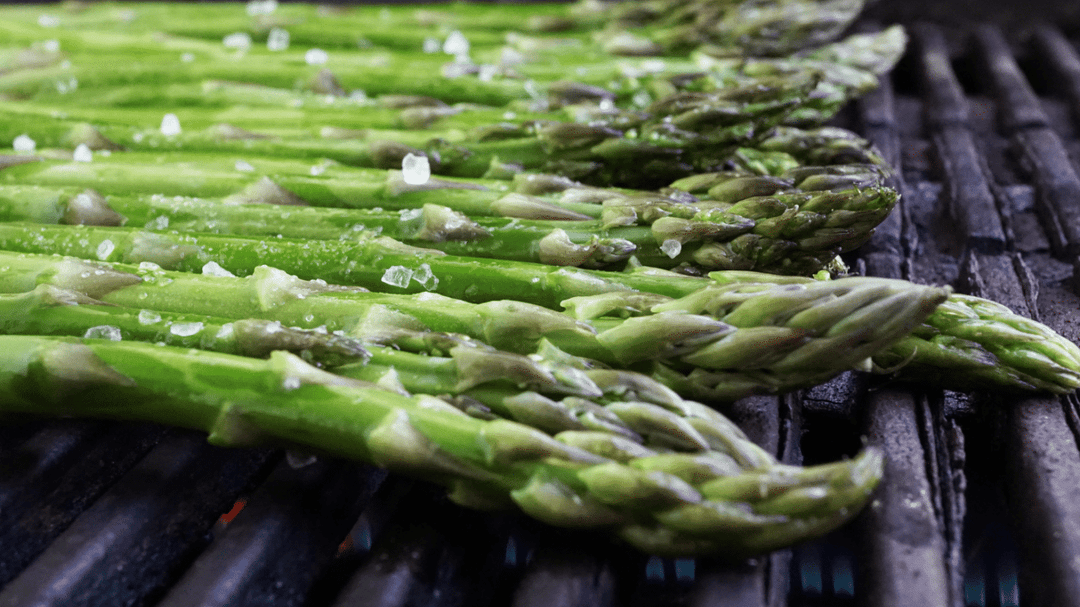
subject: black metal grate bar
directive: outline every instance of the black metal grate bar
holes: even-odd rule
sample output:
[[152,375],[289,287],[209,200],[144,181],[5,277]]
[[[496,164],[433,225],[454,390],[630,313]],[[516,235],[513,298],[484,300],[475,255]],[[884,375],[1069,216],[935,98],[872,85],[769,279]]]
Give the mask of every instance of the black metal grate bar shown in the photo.
[[[996,26],[985,25],[977,30],[975,38],[994,92],[1000,101],[999,118],[1007,131],[1011,133],[1020,152],[1026,169],[1033,175],[1037,189],[1040,213],[1055,251],[1059,256],[1068,257],[1080,254],[1080,181],[1060,136],[1052,129],[1037,97],[1018,66],[1003,34]],[[1058,48],[1050,56],[1058,58],[1063,66],[1067,66],[1069,57]],[[1043,40],[1048,39],[1044,29]]]
[[949,188],[949,211],[958,224],[961,246],[992,254],[1004,252],[1006,245],[1006,238],[994,197],[985,178],[985,162],[979,153],[969,120],[969,112],[963,91],[952,69],[943,34],[936,25],[923,24],[912,30],[920,62],[922,82],[925,89],[927,123],[933,128],[932,137],[940,164]]
[[226,510],[232,498],[259,469],[267,453],[253,450],[225,450],[207,446],[205,436],[195,433],[175,433],[163,441],[66,529],[36,560],[0,592],[0,604],[21,606],[144,605],[161,587],[171,582],[171,573],[178,560],[204,539],[205,530]]
[[1068,40],[1058,28],[1044,24],[1034,29],[1032,37],[1032,44],[1038,56],[1045,60],[1046,64],[1053,73],[1055,78],[1054,89],[1068,99],[1073,108],[1075,118],[1080,121],[1080,55]]
[[5,452],[0,460],[0,544],[4,551],[0,564],[0,585],[8,583],[49,545],[70,523],[152,448],[162,434],[162,428],[140,424],[102,424],[98,422],[64,421],[40,430],[15,449]]
[[248,500],[251,504],[245,507],[197,560],[159,605],[163,607],[206,607],[255,604],[302,605],[317,576],[333,557],[335,550],[387,474],[381,470],[333,461],[316,461],[297,469],[285,461],[280,463],[264,484]]

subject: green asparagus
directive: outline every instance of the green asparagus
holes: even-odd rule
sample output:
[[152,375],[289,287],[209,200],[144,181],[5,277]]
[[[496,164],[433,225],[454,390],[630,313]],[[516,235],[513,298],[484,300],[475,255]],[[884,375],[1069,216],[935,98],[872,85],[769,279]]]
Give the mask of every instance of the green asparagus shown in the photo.
[[547,342],[529,357],[494,349],[465,335],[380,327],[362,332],[363,341],[340,331],[302,330],[268,320],[185,315],[145,308],[133,308],[100,302],[81,292],[42,284],[27,293],[0,295],[0,330],[3,334],[58,335],[153,343],[265,358],[277,350],[289,351],[322,368],[332,367],[335,374],[407,393],[437,396],[471,415],[485,419],[508,418],[550,433],[572,430],[616,435],[616,444],[626,440],[652,448],[703,449],[726,452],[745,465],[764,460],[762,455],[748,446],[733,447],[721,439],[730,433],[729,422],[710,408],[684,400],[660,384],[640,374],[602,368],[556,349]]
[[[679,555],[719,553],[736,558],[769,550],[821,534],[843,523],[862,507],[882,475],[881,453],[871,448],[849,461],[802,469],[770,462],[755,468],[733,465],[734,459],[711,457],[708,451],[680,455],[641,448],[617,460],[587,451],[589,432],[565,431],[552,437],[530,427],[504,420],[483,421],[448,406],[433,406],[428,398],[407,396],[321,371],[287,352],[274,352],[268,361],[133,342],[1,336],[0,349],[6,362],[0,366],[0,411],[147,420],[203,430],[212,443],[225,446],[286,445],[371,462],[448,485],[450,498],[476,508],[512,503],[531,516],[558,526],[606,528],[632,545],[652,553]],[[747,441],[734,430],[733,441]]]
[[[91,225],[125,225],[181,231],[331,240],[360,238],[363,231],[374,231],[414,246],[433,248],[454,255],[486,257],[564,265],[618,269],[630,256],[651,267],[693,266],[707,270],[735,268],[812,273],[863,242],[897,202],[895,191],[874,185],[881,173],[873,167],[843,175],[829,175],[836,169],[798,167],[800,181],[786,177],[775,179],[737,172],[701,175],[674,183],[665,194],[581,187],[565,180],[521,179],[518,189],[543,188],[563,191],[540,195],[493,190],[469,191],[473,198],[459,202],[444,196],[445,189],[429,188],[392,196],[372,185],[369,204],[408,206],[399,212],[298,208],[305,201],[269,180],[260,180],[230,197],[214,199],[139,194],[104,197],[93,190],[31,186],[0,186],[0,217],[6,221],[31,221]],[[58,180],[80,175],[92,179],[81,167],[73,165]],[[491,219],[486,215],[502,213],[513,219]],[[781,256],[756,253],[771,250],[784,252]],[[347,201],[356,206],[366,202],[352,197]],[[463,215],[454,208],[480,211]],[[445,201],[456,208],[425,201]],[[236,204],[245,201],[279,204]],[[21,180],[32,180],[39,170]],[[91,174],[106,175],[106,168]]]
[[[79,291],[107,303],[162,312],[242,318],[256,317],[302,328],[342,331],[353,337],[376,339],[399,328],[463,334],[498,348],[522,354],[536,354],[543,340],[568,353],[619,368],[662,365],[658,377],[682,394],[704,395],[717,400],[732,400],[754,393],[778,393],[821,382],[840,372],[863,365],[869,357],[912,332],[947,296],[949,291],[882,279],[854,278],[796,284],[712,285],[680,299],[652,297],[647,315],[625,318],[607,313],[625,310],[618,292],[604,304],[610,306],[587,321],[520,302],[494,301],[477,305],[432,294],[414,297],[332,288],[325,284],[301,280],[261,265],[248,278],[164,271],[152,265],[143,270],[98,267],[74,260],[0,253],[5,271],[0,279],[0,291],[28,291],[41,284]],[[579,317],[582,304],[598,310],[592,297],[564,302]],[[631,293],[632,304],[641,305],[643,299]]]

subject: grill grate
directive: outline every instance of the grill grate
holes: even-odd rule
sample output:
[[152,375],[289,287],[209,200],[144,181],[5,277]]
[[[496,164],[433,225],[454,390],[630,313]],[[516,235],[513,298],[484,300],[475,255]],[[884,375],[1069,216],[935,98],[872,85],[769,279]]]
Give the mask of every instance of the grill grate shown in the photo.
[[[1080,448],[1080,400],[941,393],[893,386],[850,374],[799,395],[745,399],[726,412],[758,442],[788,462],[819,463],[855,453],[863,435],[887,452],[886,479],[872,504],[856,523],[817,542],[741,564],[652,558],[622,550],[597,536],[546,528],[512,514],[479,514],[455,508],[431,488],[363,466],[325,460],[296,470],[280,453],[210,448],[202,436],[143,425],[21,420],[0,427],[0,605],[403,605],[690,606],[942,605],[951,606],[1080,605]],[[1080,249],[1080,179],[1069,151],[1080,152],[1080,52],[1059,28],[1042,25],[1013,40],[998,25],[958,28],[923,23],[912,26],[913,46],[893,77],[838,119],[871,139],[900,170],[893,181],[904,201],[851,263],[865,273],[943,284],[1003,302],[1076,340],[1080,327],[1080,304],[1072,282]],[[215,521],[241,497],[247,505],[228,525]]]

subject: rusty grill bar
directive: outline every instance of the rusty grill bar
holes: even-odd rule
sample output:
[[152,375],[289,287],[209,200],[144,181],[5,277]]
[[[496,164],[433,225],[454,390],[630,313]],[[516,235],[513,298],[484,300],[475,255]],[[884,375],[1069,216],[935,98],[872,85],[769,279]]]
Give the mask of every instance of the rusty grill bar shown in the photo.
[[[854,454],[863,438],[884,448],[888,459],[884,484],[856,523],[811,544],[743,563],[651,558],[620,549],[599,536],[546,528],[516,515],[471,513],[449,504],[433,488],[360,465],[324,460],[296,469],[281,452],[214,449],[199,435],[144,425],[70,421],[9,420],[0,429],[0,605],[403,605],[629,606],[662,605],[765,607],[831,605],[995,606],[1080,604],[1080,400],[967,395],[905,387],[850,374],[798,395],[745,399],[726,411],[751,437],[789,463],[816,463]],[[1080,327],[1080,303],[1073,274],[1080,265],[1080,179],[1070,153],[1080,153],[1080,58],[1077,41],[1056,27],[1041,25],[1022,35],[991,24],[966,28],[913,24],[908,56],[883,85],[838,120],[872,140],[899,170],[893,181],[904,201],[851,264],[867,274],[941,283],[1004,303],[1076,340]],[[218,519],[239,500],[247,506],[227,525]]]

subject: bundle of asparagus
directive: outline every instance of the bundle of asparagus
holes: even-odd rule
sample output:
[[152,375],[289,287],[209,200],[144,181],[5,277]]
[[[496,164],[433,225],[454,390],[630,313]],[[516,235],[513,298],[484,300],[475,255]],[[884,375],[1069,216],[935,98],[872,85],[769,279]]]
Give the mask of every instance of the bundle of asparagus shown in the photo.
[[17,152],[0,158],[0,341],[9,364],[0,365],[0,411],[148,420],[204,430],[221,445],[277,444],[362,459],[448,485],[452,499],[476,508],[511,504],[552,524],[604,528],[646,552],[740,557],[819,535],[851,518],[882,477],[881,456],[872,447],[848,462],[805,468],[781,464],[700,399],[712,403],[813,385],[848,369],[922,373],[962,387],[989,381],[1012,388],[1066,392],[1080,386],[1080,349],[1043,327],[984,301],[905,282],[856,277],[824,280],[801,277],[843,268],[837,257],[864,242],[897,202],[885,162],[855,134],[823,124],[899,60],[905,41],[901,28],[836,40],[862,6],[851,0],[660,1],[646,3],[533,6],[522,33],[520,11],[456,3],[452,12],[410,7],[351,8],[329,17],[306,5],[92,5],[50,14],[26,7],[1,10],[0,31],[11,49],[0,57],[0,137]]

